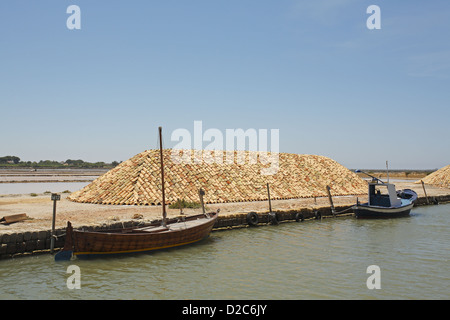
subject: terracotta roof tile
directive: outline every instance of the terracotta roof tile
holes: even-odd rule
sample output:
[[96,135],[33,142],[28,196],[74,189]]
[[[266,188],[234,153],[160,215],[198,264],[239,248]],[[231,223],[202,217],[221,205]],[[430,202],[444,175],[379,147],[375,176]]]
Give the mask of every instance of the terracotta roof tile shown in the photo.
[[[430,174],[429,175],[422,179],[424,183],[434,185],[439,187],[450,188],[450,165],[448,165]],[[416,183],[420,183],[420,179],[419,181],[416,181]]]
[[[199,202],[198,191],[202,187],[206,193],[204,199],[206,203],[215,203],[244,201],[267,200],[266,182],[270,184],[271,199],[287,199],[326,196],[326,185],[330,185],[333,195],[358,195],[367,193],[367,184],[354,173],[331,159],[323,156],[279,153],[279,168],[275,175],[261,175],[261,169],[270,167],[270,163],[264,166],[261,162],[254,163],[236,164],[237,152],[235,151],[235,162],[231,164],[201,163],[184,164],[172,161],[171,150],[163,150],[166,194],[167,203],[173,202],[178,199]],[[76,202],[106,204],[129,205],[154,205],[162,203],[160,173],[159,150],[147,150],[120,164],[95,180],[90,184],[82,189],[71,194],[68,199]],[[246,156],[255,155],[251,152],[244,152]]]

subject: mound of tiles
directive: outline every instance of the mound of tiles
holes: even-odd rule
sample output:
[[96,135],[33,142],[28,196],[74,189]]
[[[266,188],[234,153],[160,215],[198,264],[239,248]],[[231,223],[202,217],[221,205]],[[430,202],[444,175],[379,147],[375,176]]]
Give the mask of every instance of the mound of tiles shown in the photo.
[[[446,188],[450,188],[450,165],[448,165],[430,174],[421,180],[425,183],[433,185],[440,187]],[[420,183],[420,179],[419,181],[416,181],[416,183]]]
[[[271,163],[260,161],[249,161],[249,157],[256,154],[246,151],[238,151],[245,154],[245,164],[237,160],[238,152],[234,152],[234,162],[230,163],[224,161],[220,164],[205,160],[210,155],[211,151],[204,151],[204,160],[197,163],[193,161],[174,161],[171,150],[163,150],[166,203],[170,203],[182,199],[188,201],[199,202],[199,188],[205,190],[204,203],[244,202],[268,199],[266,184],[269,183],[271,199],[290,199],[327,196],[326,185],[330,186],[332,195],[359,195],[367,193],[367,183],[355,174],[332,159],[322,156],[278,153],[278,169],[275,174],[269,175],[261,174],[263,168],[269,168]],[[160,160],[159,150],[147,150],[122,163],[98,178],[82,189],[71,194],[68,199],[76,202],[87,203],[121,205],[157,205],[162,203]],[[191,153],[191,160],[194,159],[194,153],[187,149],[185,154]]]

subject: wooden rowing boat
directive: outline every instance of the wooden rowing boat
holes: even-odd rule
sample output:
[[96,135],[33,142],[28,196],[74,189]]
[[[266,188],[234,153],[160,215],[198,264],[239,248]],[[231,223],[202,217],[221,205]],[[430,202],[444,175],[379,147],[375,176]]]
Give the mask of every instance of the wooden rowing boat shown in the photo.
[[218,215],[217,213],[210,213],[209,218],[202,214],[183,218],[171,219],[166,222],[166,226],[162,226],[160,222],[143,227],[135,227],[131,228],[102,230],[94,232],[90,231],[74,230],[69,221],[66,230],[66,241],[63,250],[57,256],[73,255],[78,256],[108,254],[116,254],[148,251],[168,248],[190,244],[202,240],[210,234]]
[[[161,158],[162,199],[163,217],[161,222],[155,223],[142,227],[136,227],[120,229],[112,229],[95,231],[75,230],[69,221],[66,230],[66,235],[64,248],[55,255],[55,260],[65,260],[70,259],[73,255],[78,256],[108,254],[116,254],[149,251],[174,247],[190,244],[201,240],[209,235],[218,217],[218,212],[206,213],[202,202],[203,214],[186,217],[167,219],[165,204],[163,160],[162,153],[161,126],[159,129]],[[204,192],[200,190],[201,200]]]

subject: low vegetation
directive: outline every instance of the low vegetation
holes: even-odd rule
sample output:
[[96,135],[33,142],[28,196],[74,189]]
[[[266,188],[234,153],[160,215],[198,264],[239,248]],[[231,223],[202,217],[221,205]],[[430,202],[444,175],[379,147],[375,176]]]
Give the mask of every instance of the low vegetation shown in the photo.
[[169,206],[170,209],[178,209],[189,208],[196,209],[201,207],[201,204],[197,202],[193,202],[187,201],[183,199],[181,201],[180,199],[175,202],[171,203]]
[[5,156],[0,158],[0,167],[7,168],[32,168],[36,169],[41,168],[112,168],[118,165],[121,162],[115,161],[111,162],[113,163],[97,162],[93,163],[84,161],[80,159],[78,160],[67,159],[66,161],[61,161],[61,162],[50,160],[40,160],[39,162],[33,161],[21,161],[20,157],[14,156]]

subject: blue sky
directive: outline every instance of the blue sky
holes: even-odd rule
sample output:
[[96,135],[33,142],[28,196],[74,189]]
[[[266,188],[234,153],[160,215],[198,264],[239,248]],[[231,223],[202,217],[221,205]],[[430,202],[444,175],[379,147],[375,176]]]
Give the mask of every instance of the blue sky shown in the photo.
[[[0,4],[0,155],[15,155],[26,161],[80,159],[88,161],[123,161],[145,150],[157,147],[157,126],[163,126],[165,145],[171,148],[170,133],[177,128],[193,129],[194,120],[201,120],[205,129],[280,129],[280,152],[325,155],[350,168],[383,168],[387,159],[393,169],[430,169],[442,167],[450,163],[450,40],[450,2],[443,0],[426,1],[334,0],[297,1],[239,0],[65,1],[38,1],[2,0]],[[81,30],[68,30],[66,8],[73,3],[81,8]],[[366,8],[374,3],[381,8],[381,30],[368,30]]]

